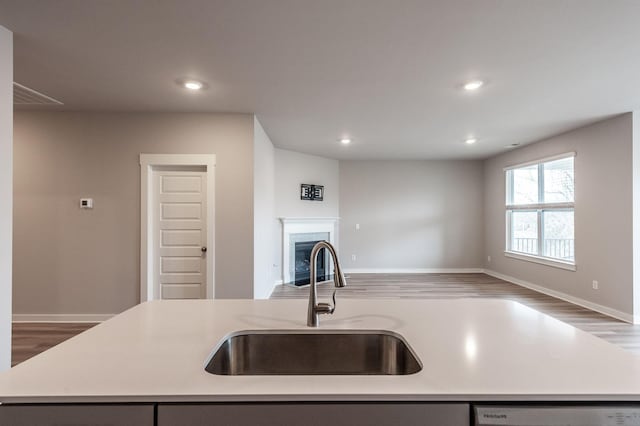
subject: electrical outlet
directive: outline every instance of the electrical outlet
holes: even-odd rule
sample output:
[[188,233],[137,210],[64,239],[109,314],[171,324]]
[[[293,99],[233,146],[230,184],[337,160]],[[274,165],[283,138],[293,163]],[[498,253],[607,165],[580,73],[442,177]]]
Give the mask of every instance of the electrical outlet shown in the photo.
[[81,198],[80,201],[80,208],[83,209],[93,209],[93,199],[91,198]]
[[356,224],[355,225],[355,229],[356,231],[360,230],[360,224],[358,223]]
[[351,258],[352,262],[355,262],[357,257],[356,256],[355,254],[352,254]]
[[599,288],[599,284],[597,280],[593,280],[592,282],[592,286],[594,290],[598,290]]
[[487,261],[490,262],[491,262],[491,256],[487,256]]

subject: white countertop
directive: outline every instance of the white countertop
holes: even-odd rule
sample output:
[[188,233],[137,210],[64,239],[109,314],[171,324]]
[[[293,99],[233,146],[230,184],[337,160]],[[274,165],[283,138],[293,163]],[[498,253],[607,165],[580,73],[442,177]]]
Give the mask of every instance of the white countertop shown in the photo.
[[0,402],[26,403],[31,402],[298,401],[344,401],[349,400],[454,401],[561,400],[640,401],[640,357],[516,302],[490,299],[424,300],[339,300],[334,316],[321,315],[321,329],[366,329],[395,331],[405,338],[423,363],[422,372],[405,376],[215,376],[204,371],[203,366],[215,345],[227,334],[241,330],[274,329],[306,329],[307,300],[274,300],[156,301],[139,305],[0,375]]

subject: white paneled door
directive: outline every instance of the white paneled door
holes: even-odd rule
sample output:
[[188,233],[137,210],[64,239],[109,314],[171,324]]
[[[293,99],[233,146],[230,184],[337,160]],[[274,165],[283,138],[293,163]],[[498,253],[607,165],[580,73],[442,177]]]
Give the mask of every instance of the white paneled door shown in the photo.
[[206,185],[207,181],[207,172],[197,168],[186,168],[182,170],[154,170],[154,243],[155,247],[154,272],[154,286],[161,299],[197,299],[206,297],[207,215]]

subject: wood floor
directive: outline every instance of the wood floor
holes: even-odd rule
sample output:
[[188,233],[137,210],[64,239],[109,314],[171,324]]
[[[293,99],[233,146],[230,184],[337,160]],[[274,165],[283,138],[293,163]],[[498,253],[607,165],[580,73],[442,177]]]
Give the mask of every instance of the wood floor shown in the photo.
[[[640,325],[629,324],[581,307],[507,282],[484,274],[347,274],[347,287],[339,289],[339,298],[430,299],[471,298],[500,298],[514,300],[547,314],[616,345],[640,355]],[[308,298],[309,292],[308,287],[298,288],[286,285],[276,286],[271,298],[275,299],[286,298]],[[319,297],[329,298],[333,291],[332,283],[319,285]]]
[[[352,274],[347,276],[348,286],[339,291],[339,298],[428,299],[473,298],[503,298],[517,301],[545,313],[614,344],[640,355],[640,325],[632,325],[554,298],[507,282],[484,274]],[[96,324],[80,323],[13,323],[13,339],[12,366],[38,354],[94,326]],[[271,298],[308,298],[309,287],[297,288],[280,284],[275,289]],[[319,297],[329,298],[334,286],[330,283],[319,285]]]
[[12,366],[24,361],[78,334],[96,325],[93,323],[13,323],[12,328]]

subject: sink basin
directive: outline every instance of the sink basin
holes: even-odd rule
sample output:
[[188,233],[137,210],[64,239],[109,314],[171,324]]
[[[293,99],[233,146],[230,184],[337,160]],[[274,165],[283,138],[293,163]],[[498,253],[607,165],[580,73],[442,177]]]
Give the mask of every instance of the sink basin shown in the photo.
[[205,370],[210,373],[220,375],[404,375],[416,373],[422,369],[422,364],[402,336],[390,331],[346,330],[263,330],[237,332],[228,336],[217,345],[206,364]]

